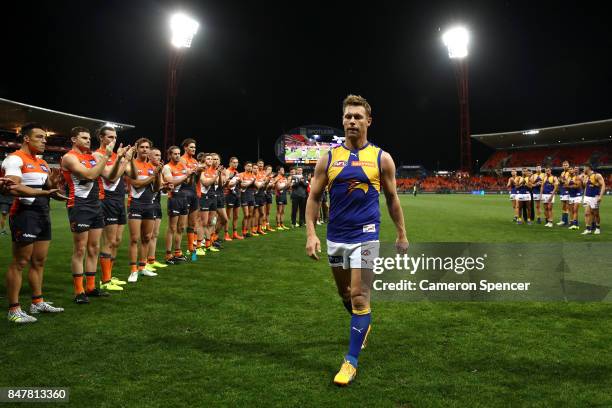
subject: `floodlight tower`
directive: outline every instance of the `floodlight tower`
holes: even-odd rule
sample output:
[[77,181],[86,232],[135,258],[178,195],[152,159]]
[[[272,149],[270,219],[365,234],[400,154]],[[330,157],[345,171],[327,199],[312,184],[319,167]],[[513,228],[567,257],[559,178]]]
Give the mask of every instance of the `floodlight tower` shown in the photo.
[[469,32],[463,27],[455,27],[446,31],[442,38],[444,43],[448,49],[449,56],[455,64],[455,68],[460,110],[459,117],[460,164],[461,170],[469,172],[472,170],[469,109],[468,94],[468,67],[466,58],[468,54]]
[[175,106],[178,83],[178,73],[184,54],[184,50],[190,47],[194,36],[197,32],[199,27],[199,23],[183,13],[175,13],[170,20],[170,28],[172,33],[171,44],[173,45],[169,61],[167,94],[164,136],[164,151],[170,146],[176,144],[175,123]]

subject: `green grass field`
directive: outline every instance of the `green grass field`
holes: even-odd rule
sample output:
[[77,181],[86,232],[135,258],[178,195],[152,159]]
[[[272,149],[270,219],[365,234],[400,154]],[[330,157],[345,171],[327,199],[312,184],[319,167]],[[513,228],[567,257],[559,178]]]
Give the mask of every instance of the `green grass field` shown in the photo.
[[[122,293],[81,306],[73,305],[70,261],[72,243],[64,207],[53,206],[53,240],[45,274],[45,297],[66,308],[64,314],[41,316],[37,323],[20,327],[0,321],[0,386],[42,386],[69,387],[72,406],[308,406],[473,407],[562,407],[612,407],[612,303],[538,303],[380,302],[373,304],[373,329],[368,348],[361,354],[358,379],[347,389],[336,388],[331,382],[348,345],[348,316],[339,300],[326,261],[313,262],[304,255],[305,229],[294,229],[244,241],[225,243],[223,251],[203,257],[196,263],[166,268],[155,278],[142,277]],[[510,203],[505,196],[423,195],[402,197],[409,239],[413,242],[611,242],[612,205],[602,205],[602,235],[585,237],[565,229],[513,224]],[[0,264],[5,269],[10,257],[10,238],[1,236]],[[125,245],[118,257],[114,275],[128,277]],[[394,230],[383,204],[383,240],[394,240]],[[22,306],[28,305],[29,289],[26,282],[22,295]],[[158,244],[158,254],[162,257],[163,239]]]

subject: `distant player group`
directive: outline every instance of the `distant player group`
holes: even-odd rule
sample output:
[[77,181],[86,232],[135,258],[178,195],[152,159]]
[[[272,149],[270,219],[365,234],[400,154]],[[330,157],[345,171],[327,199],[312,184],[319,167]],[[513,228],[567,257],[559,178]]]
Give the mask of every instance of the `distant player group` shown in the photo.
[[[72,149],[62,157],[60,168],[51,168],[40,156],[45,150],[47,133],[41,125],[29,124],[21,128],[22,146],[3,161],[0,192],[14,197],[10,210],[9,221],[13,244],[13,258],[6,276],[9,308],[8,320],[15,323],[29,323],[37,320],[34,314],[63,312],[62,308],[44,300],[42,291],[43,271],[51,240],[50,198],[66,202],[73,239],[71,266],[75,304],[88,304],[91,297],[107,297],[111,291],[122,291],[125,284],[137,282],[140,276],[154,277],[157,269],[189,261],[193,262],[208,252],[219,252],[221,236],[226,241],[239,240],[288,229],[283,222],[288,190],[307,186],[307,181],[300,176],[286,178],[284,167],[279,166],[276,172],[262,161],[245,163],[243,172],[238,172],[239,160],[233,156],[225,169],[218,153],[196,153],[196,140],[184,139],[181,147],[172,146],[166,150],[168,162],[164,165],[161,152],[146,138],[139,138],[132,147],[120,145],[115,149],[117,134],[113,127],[105,126],[97,131],[100,147],[93,152],[90,131],[79,126],[71,130]],[[125,282],[115,276],[115,262],[126,223],[129,230],[128,256],[130,269]],[[165,246],[165,262],[159,262],[155,256],[162,215],[161,192],[168,194],[167,209],[168,223]],[[27,266],[33,299],[28,314],[22,310],[18,299],[22,281],[22,273]],[[270,212],[275,197],[277,206],[275,227],[270,226]],[[101,279],[98,286],[95,278],[100,261]],[[238,225],[240,207],[243,216],[240,230]],[[188,245],[185,253],[182,249],[184,236]]]
[[510,193],[514,215],[514,221],[518,224],[533,224],[534,220],[540,225],[542,221],[541,214],[543,206],[545,226],[550,228],[554,227],[553,205],[558,192],[561,203],[561,220],[555,224],[573,230],[579,230],[579,207],[584,206],[585,229],[581,235],[601,234],[599,209],[606,190],[605,181],[601,174],[595,172],[591,164],[585,164],[581,173],[579,166],[571,167],[568,161],[562,162],[563,170],[558,177],[552,174],[552,168],[546,167],[543,173],[541,166],[537,166],[534,172],[526,168],[522,169],[521,174],[516,171],[512,171],[507,183]]

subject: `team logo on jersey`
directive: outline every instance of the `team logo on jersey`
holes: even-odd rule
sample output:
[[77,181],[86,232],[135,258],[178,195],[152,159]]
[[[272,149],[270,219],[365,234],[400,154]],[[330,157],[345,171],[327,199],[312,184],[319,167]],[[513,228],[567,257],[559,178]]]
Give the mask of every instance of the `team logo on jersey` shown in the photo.
[[91,160],[89,160],[89,164],[92,166],[94,166],[98,163],[93,159]]
[[149,175],[153,175],[154,171],[151,169],[149,169],[148,172]]
[[348,182],[347,192],[350,194],[354,192],[354,191],[361,190],[366,194],[368,193],[369,187],[368,183],[363,182],[358,179],[349,179]]
[[41,164],[40,167],[41,170],[48,173],[49,171],[49,170],[45,165]]
[[30,164],[26,164],[26,168],[29,169],[34,169],[34,165]]
[[332,165],[332,167],[345,167],[347,163],[346,161],[338,160],[340,161],[335,161]]

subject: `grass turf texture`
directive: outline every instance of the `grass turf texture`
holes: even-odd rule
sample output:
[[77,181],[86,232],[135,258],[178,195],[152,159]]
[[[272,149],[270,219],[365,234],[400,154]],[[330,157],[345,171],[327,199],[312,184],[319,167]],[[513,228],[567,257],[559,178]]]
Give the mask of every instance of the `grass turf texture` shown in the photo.
[[[59,315],[42,315],[37,323],[24,326],[10,325],[4,318],[0,324],[0,386],[70,386],[70,405],[128,406],[239,405],[318,406],[385,406],[418,407],[455,406],[485,407],[530,406],[612,406],[612,346],[610,342],[612,305],[604,303],[408,303],[379,302],[373,305],[373,329],[368,348],[362,353],[357,381],[347,389],[339,389],[330,383],[348,347],[348,316],[338,297],[326,261],[313,262],[304,256],[305,229],[271,233],[267,236],[226,243],[222,252],[207,255],[194,264],[167,267],[155,278],[142,277],[123,292],[104,299],[93,298],[90,305],[74,306],[69,263],[72,246],[65,209],[59,204],[52,207],[53,239],[45,274],[45,296],[67,310]],[[401,197],[411,242],[461,241],[484,242],[611,241],[612,206],[602,205],[603,235],[584,237],[567,229],[512,224],[511,208],[506,196],[423,195]],[[125,238],[113,273],[120,278],[128,277]],[[0,265],[5,269],[10,257],[10,237],[0,237]],[[383,203],[383,240],[394,240],[394,230]],[[29,305],[29,289],[25,275],[21,307]],[[157,253],[163,259],[164,223]],[[324,228],[318,233],[324,243]],[[5,297],[4,282],[0,288]]]

